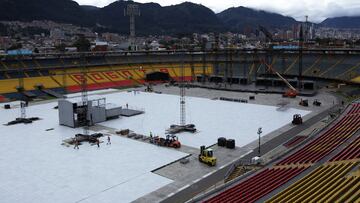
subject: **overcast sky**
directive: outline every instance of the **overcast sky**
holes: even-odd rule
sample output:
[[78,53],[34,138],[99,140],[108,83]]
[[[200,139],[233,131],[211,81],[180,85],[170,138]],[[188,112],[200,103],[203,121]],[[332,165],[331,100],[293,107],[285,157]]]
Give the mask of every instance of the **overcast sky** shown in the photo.
[[[202,4],[212,9],[217,13],[222,11],[230,7],[244,6],[263,10],[275,12],[285,15],[291,16],[299,20],[304,20],[306,15],[308,15],[310,21],[319,22],[329,17],[348,16],[360,16],[360,0],[187,0],[189,1]],[[116,0],[75,0],[82,5],[94,5],[100,7],[105,6]],[[155,2],[165,6],[185,2],[182,0],[138,0],[135,2]]]

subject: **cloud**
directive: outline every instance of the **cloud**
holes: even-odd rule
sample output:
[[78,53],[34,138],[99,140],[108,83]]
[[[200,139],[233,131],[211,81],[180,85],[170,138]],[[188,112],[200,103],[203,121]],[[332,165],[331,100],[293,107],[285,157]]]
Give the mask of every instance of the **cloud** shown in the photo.
[[81,5],[91,5],[99,7],[103,7],[106,6],[111,3],[115,1],[116,0],[74,0],[77,2]]
[[[192,2],[202,4],[208,7],[218,13],[228,8],[242,6],[274,12],[293,17],[298,20],[305,20],[305,16],[308,15],[310,20],[314,22],[320,22],[328,17],[349,16],[360,16],[360,1],[358,0],[284,0],[222,0],[224,1],[216,0],[187,0]],[[86,5],[93,5],[103,7],[115,1],[113,0],[76,0],[79,4]],[[182,3],[185,0],[137,0],[137,2],[155,2],[164,6]]]

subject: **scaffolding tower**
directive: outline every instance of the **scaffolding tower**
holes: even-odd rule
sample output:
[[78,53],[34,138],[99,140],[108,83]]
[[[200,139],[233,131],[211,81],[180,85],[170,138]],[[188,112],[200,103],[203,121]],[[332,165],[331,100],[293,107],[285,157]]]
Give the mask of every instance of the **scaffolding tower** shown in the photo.
[[180,90],[180,124],[181,126],[185,126],[186,124],[186,102],[185,95],[186,97],[185,82],[185,72],[184,59],[182,59],[181,64],[181,71],[179,84]]
[[83,113],[82,111],[83,118],[82,119],[84,123],[83,133],[84,135],[88,135],[89,133],[89,122],[88,115],[89,117],[88,110],[88,102],[87,77],[87,73],[86,60],[85,56],[82,56],[81,59],[81,98],[83,107],[82,109]]
[[21,114],[21,118],[24,119],[26,119],[26,104],[27,106],[26,102],[22,101],[20,103]]
[[194,124],[187,124],[186,121],[186,92],[185,67],[184,61],[186,52],[183,52],[182,55],[181,59],[180,74],[180,78],[178,82],[180,91],[180,124],[178,125],[175,124],[170,126],[170,128],[166,130],[166,133],[174,135],[175,134],[185,132],[195,133],[197,131]]
[[298,79],[298,90],[300,91],[302,89],[302,85],[303,63],[303,53],[304,37],[303,26],[301,23],[300,27],[299,40],[299,56]]

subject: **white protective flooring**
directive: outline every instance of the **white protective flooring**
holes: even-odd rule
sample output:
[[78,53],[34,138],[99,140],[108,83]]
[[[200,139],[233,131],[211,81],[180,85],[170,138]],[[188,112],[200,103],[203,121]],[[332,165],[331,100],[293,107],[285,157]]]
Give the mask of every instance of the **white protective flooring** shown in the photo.
[[[57,103],[50,103],[27,108],[27,115],[33,117],[39,117],[44,119],[29,125],[22,124],[10,126],[1,125],[18,117],[20,113],[19,109],[5,110],[0,108],[0,136],[2,141],[0,151],[0,203],[24,202],[31,203],[46,203],[50,202],[59,203],[86,202],[121,202],[130,202],[162,187],[173,181],[150,172],[155,169],[185,156],[186,154],[173,150],[159,147],[117,136],[112,136],[112,146],[106,146],[106,136],[100,148],[87,144],[81,145],[79,150],[75,150],[71,147],[61,146],[62,140],[71,137],[76,133],[81,132],[81,129],[72,129],[58,125],[57,110],[52,109]],[[50,128],[55,128],[51,131],[45,131]]]
[[[29,125],[0,126],[0,135],[2,142],[0,150],[0,203],[27,202],[41,203],[54,202],[130,202],[162,187],[172,182],[170,180],[150,172],[155,169],[187,155],[174,150],[163,148],[117,136],[112,136],[112,146],[106,146],[106,137],[100,148],[86,144],[80,146],[79,150],[60,145],[64,139],[71,137],[76,133],[80,133],[82,129],[72,129],[58,125],[58,112],[52,108],[58,103],[51,103],[27,107],[28,116],[43,118]],[[275,107],[219,101],[200,98],[187,98],[187,122],[196,124],[199,132],[195,134],[184,133],[179,136],[182,143],[189,146],[197,147],[216,143],[218,137],[222,136],[235,139],[237,146],[243,146],[257,139],[257,129],[261,126],[265,135],[289,123],[292,119],[293,114],[298,113],[305,115],[311,112],[294,109],[289,109],[285,112],[277,112]],[[130,129],[136,132],[148,135],[150,133],[164,135],[166,129],[172,124],[179,122],[179,96],[140,92],[135,95],[131,92],[120,92],[106,95],[107,101],[119,105],[146,109],[145,114],[129,118],[123,118],[102,123],[102,125],[119,129]],[[0,108],[0,123],[3,124],[18,117],[20,113],[19,109],[4,110]],[[53,127],[53,131],[45,131]]]
[[[258,139],[257,131],[260,126],[263,132],[261,137],[291,123],[294,114],[300,114],[304,116],[311,112],[291,108],[284,111],[276,111],[277,107],[270,106],[240,103],[191,97],[187,97],[186,102],[187,111],[186,112],[187,123],[192,123],[196,125],[198,132],[194,134],[188,133],[183,133],[178,136],[182,144],[197,148],[203,145],[209,146],[215,144],[220,136],[236,140],[236,145],[240,147]],[[142,92],[135,94],[131,92],[125,92],[106,95],[107,101],[123,106],[127,104],[132,107],[145,109],[145,114],[129,118],[123,118],[118,120],[114,120],[101,124],[106,126],[118,129],[130,129],[138,133],[147,135],[151,134],[165,136],[165,131],[172,124],[179,124],[180,120],[180,108],[179,104],[180,100],[179,96],[150,93],[144,93]]]

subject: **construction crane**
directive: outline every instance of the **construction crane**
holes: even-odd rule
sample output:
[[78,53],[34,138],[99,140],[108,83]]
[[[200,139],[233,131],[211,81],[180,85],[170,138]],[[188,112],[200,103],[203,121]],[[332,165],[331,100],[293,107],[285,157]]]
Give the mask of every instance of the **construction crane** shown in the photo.
[[263,62],[269,70],[277,75],[287,86],[289,89],[282,95],[285,97],[295,98],[298,94],[299,93],[297,89],[292,86],[281,74],[273,69],[272,66],[264,61]]
[[274,40],[272,34],[264,27],[260,25],[259,26],[259,31],[261,31],[266,37],[267,42],[272,43]]
[[[260,25],[257,27],[259,27],[259,31],[263,33],[265,35],[266,39],[266,43],[268,43],[269,49],[266,53],[266,62],[269,64],[271,64],[273,59],[272,58],[273,52],[272,54],[273,48],[273,46],[272,45],[274,41],[273,35],[264,27]],[[270,72],[268,72],[265,70],[268,74]]]

